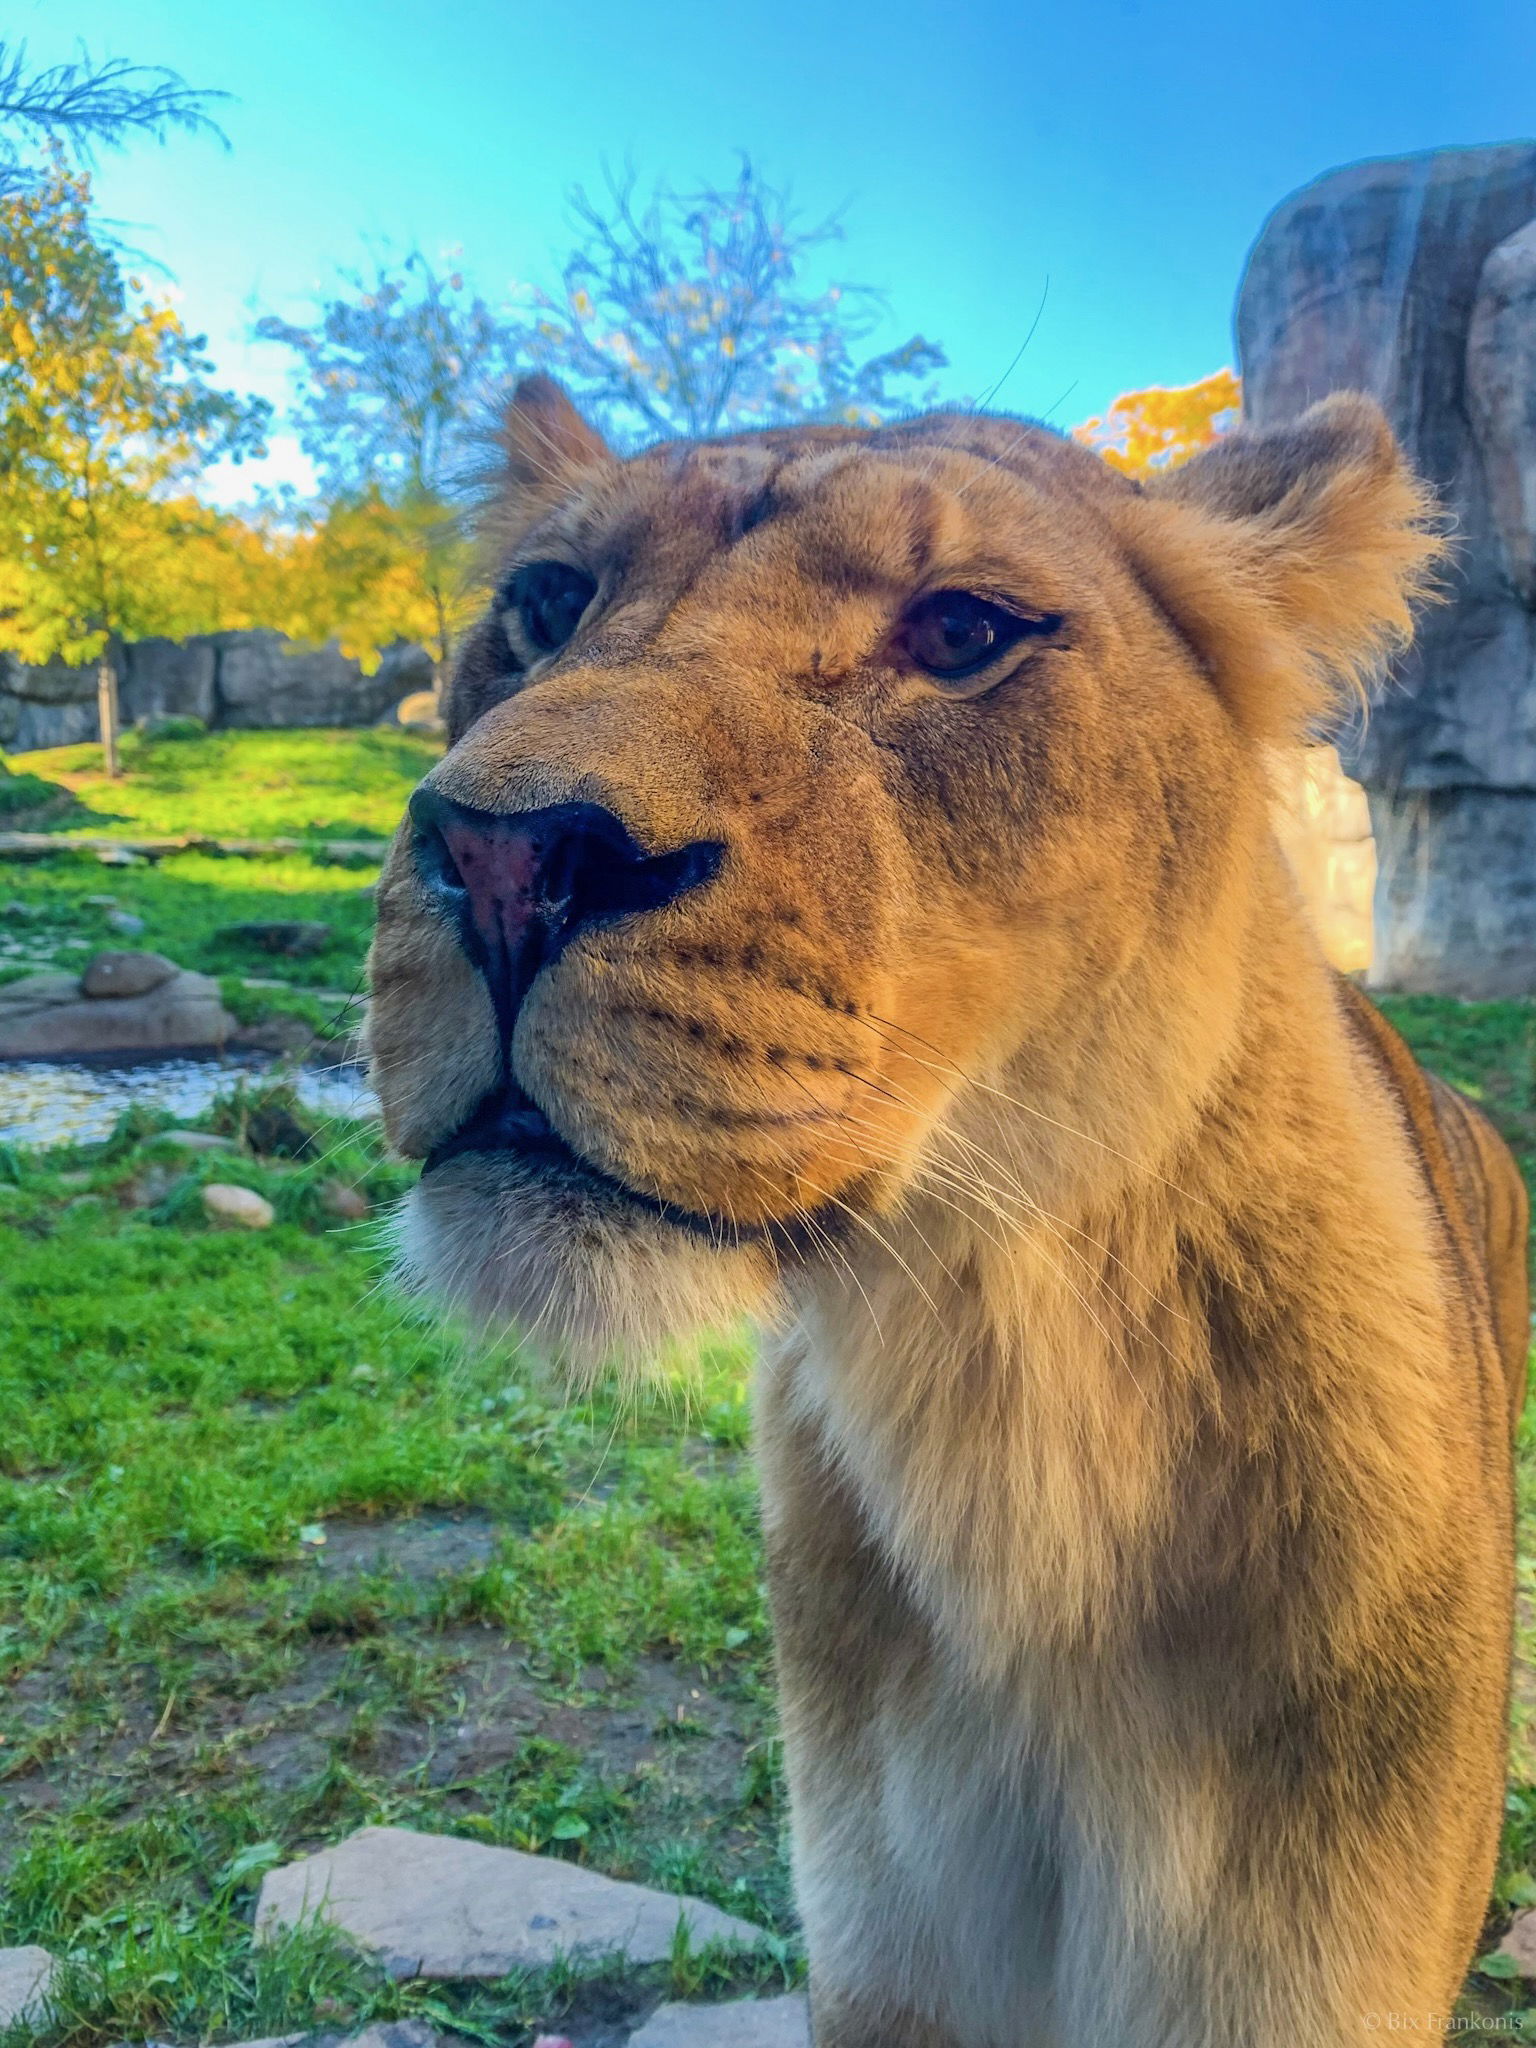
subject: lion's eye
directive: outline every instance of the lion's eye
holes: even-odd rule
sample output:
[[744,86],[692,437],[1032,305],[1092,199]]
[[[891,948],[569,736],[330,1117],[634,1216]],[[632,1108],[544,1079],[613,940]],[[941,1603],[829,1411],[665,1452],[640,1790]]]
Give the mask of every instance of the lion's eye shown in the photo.
[[1061,623],[1059,616],[1022,614],[961,590],[935,592],[917,601],[904,616],[898,639],[909,659],[932,676],[949,680],[965,678],[980,671],[1023,638],[1053,632]]
[[527,640],[541,653],[555,652],[569,641],[598,590],[593,577],[563,562],[549,561],[524,566],[513,575],[508,593],[509,605],[517,611]]

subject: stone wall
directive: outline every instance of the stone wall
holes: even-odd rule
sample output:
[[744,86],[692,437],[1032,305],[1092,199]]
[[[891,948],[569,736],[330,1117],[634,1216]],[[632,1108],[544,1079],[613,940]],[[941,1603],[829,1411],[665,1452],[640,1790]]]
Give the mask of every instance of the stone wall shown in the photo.
[[[386,715],[406,695],[432,688],[432,664],[424,650],[404,644],[388,649],[372,676],[332,644],[318,649],[302,647],[273,632],[253,630],[198,637],[181,642],[155,638],[127,645],[117,655],[120,708],[124,726],[162,715],[194,716],[213,729],[370,726]],[[15,754],[97,738],[96,669],[55,662],[32,667],[0,654],[0,748]]]
[[1413,460],[1440,494],[1453,547],[1444,603],[1426,611],[1412,652],[1399,665],[1362,730],[1345,745],[1345,765],[1368,792],[1378,860],[1372,981],[1379,986],[1483,998],[1536,992],[1536,144],[1522,143],[1361,163],[1328,174],[1285,201],[1267,221],[1251,254],[1237,306],[1237,327],[1246,416],[1260,426],[1287,420],[1332,390],[1359,388],[1378,397]]

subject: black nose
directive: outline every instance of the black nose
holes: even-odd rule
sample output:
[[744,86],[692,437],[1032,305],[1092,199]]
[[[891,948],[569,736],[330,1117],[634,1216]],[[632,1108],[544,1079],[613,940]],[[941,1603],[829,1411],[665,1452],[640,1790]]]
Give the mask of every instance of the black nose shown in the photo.
[[517,1003],[541,967],[548,965],[573,938],[589,928],[660,908],[715,876],[725,852],[721,843],[701,840],[659,855],[647,855],[615,813],[592,803],[570,803],[510,814],[482,813],[423,785],[410,802],[417,870],[434,894],[455,913],[464,946],[488,978],[499,1003]]

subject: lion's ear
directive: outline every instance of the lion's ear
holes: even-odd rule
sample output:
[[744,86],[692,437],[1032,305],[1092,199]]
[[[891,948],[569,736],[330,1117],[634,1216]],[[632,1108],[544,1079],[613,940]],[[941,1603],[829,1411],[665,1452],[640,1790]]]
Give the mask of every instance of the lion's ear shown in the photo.
[[540,373],[520,379],[502,416],[497,437],[503,455],[502,494],[509,499],[563,491],[580,472],[613,459],[601,435],[588,424],[559,383]]
[[1313,407],[1291,425],[1267,431],[1237,430],[1183,466],[1148,483],[1139,497],[1120,501],[1126,537],[1139,575],[1200,657],[1237,719],[1255,737],[1278,740],[1297,738],[1344,697],[1362,700],[1390,656],[1412,637],[1414,603],[1434,593],[1433,572],[1444,551],[1434,527],[1435,501],[1407,463],[1376,403],[1356,394],[1338,394]]

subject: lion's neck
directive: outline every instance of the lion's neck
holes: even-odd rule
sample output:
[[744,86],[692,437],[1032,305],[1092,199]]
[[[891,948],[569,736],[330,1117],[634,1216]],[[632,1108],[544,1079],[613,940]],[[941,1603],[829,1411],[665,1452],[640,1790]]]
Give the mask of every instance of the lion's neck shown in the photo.
[[[1426,1448],[1401,1444],[1396,1404],[1350,1327],[1385,1330],[1404,1370],[1435,1341],[1437,1314],[1425,1217],[1383,1105],[1363,1103],[1328,978],[1306,938],[1272,933],[1227,1065],[1173,1116],[1165,1102],[1140,1125],[1163,1139],[1155,1156],[1079,1146],[1077,1178],[1060,1173],[1048,1201],[1003,1174],[988,1192],[981,1146],[960,1147],[900,1216],[880,1220],[812,1275],[780,1363],[794,1405],[850,1480],[873,1535],[936,1619],[984,1665],[1029,1648],[1106,1646],[1152,1620],[1177,1630],[1179,1603],[1204,1601],[1220,1575],[1297,1572],[1307,1565],[1292,1539],[1309,1497],[1380,1488],[1377,1506],[1396,1494]],[[1310,1417],[1341,1400],[1362,1410],[1347,1435],[1376,1448],[1378,1471],[1334,1472],[1306,1446]]]

